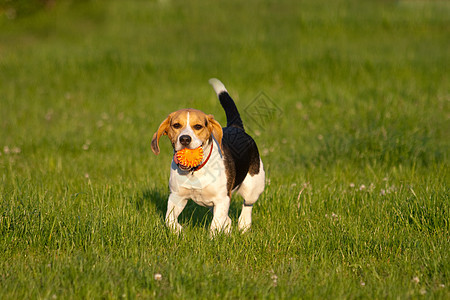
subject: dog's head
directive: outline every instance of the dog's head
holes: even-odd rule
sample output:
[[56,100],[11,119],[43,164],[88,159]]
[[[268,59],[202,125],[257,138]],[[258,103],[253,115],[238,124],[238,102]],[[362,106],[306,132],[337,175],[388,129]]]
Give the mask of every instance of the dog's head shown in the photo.
[[185,148],[191,149],[195,149],[201,146],[204,146],[212,140],[213,135],[221,147],[223,133],[221,125],[216,121],[212,115],[208,115],[201,111],[193,109],[183,109],[171,113],[160,125],[158,129],[153,136],[151,144],[152,150],[157,156],[160,151],[159,144],[159,140],[162,135],[167,135],[169,138],[175,151],[181,150]]

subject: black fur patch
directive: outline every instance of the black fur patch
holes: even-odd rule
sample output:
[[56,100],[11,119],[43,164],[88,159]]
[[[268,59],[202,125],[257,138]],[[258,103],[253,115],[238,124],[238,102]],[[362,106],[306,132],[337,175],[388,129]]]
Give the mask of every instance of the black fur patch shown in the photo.
[[244,129],[242,120],[239,113],[237,108],[233,100],[229,94],[225,90],[218,95],[221,104],[225,111],[227,120],[227,127],[238,127],[242,129]]
[[247,134],[242,128],[234,127],[227,127],[223,128],[223,137],[222,142],[224,154],[224,162],[226,170],[227,180],[227,189],[230,195],[231,191],[242,183],[248,173],[253,176],[259,173],[260,169],[260,159],[258,149],[255,142],[252,137]]

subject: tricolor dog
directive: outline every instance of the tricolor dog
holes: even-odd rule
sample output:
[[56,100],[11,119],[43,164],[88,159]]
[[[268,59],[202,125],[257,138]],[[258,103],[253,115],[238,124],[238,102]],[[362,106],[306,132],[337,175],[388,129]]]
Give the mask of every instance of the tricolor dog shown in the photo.
[[[212,115],[208,115],[201,111],[193,109],[182,109],[171,113],[160,125],[157,131],[153,136],[151,146],[154,153],[158,155],[160,151],[159,140],[162,135],[167,135],[171,142],[174,150],[174,158],[171,163],[169,184],[170,192],[165,220],[167,226],[178,233],[183,229],[178,222],[178,217],[190,198],[199,205],[213,208],[213,218],[211,226],[211,234],[222,231],[229,232],[231,228],[231,220],[228,215],[230,204],[231,196],[234,191],[243,196],[244,201],[238,223],[239,230],[244,231],[250,229],[252,207],[264,189],[265,183],[265,173],[255,141],[245,132],[241,118],[234,102],[221,82],[215,78],[210,81],[226,114],[227,122],[227,127],[222,128]],[[201,162],[196,166],[185,166],[177,158],[177,152],[181,150],[193,150],[202,147],[203,153]]]

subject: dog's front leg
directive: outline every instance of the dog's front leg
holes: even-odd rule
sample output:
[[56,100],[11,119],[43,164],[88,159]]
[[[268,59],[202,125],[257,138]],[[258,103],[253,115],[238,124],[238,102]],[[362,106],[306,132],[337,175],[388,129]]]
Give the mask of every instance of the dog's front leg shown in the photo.
[[215,204],[214,206],[213,213],[213,218],[210,231],[211,235],[213,236],[218,233],[221,232],[229,233],[231,229],[231,220],[228,215],[230,203],[230,199],[227,195],[226,198],[227,199],[223,199]]
[[181,213],[185,207],[188,201],[187,199],[179,196],[174,193],[171,193],[168,200],[168,203],[166,215],[165,222],[168,227],[176,233],[178,234],[182,231],[182,227],[178,222],[178,217]]

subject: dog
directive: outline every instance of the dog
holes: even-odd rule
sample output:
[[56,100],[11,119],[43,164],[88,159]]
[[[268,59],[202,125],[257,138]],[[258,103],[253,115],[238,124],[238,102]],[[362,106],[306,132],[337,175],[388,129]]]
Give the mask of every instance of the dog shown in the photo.
[[[202,206],[211,207],[213,211],[213,218],[210,229],[212,235],[221,232],[229,233],[231,229],[231,220],[228,214],[232,193],[236,192],[244,198],[242,209],[238,222],[238,228],[242,233],[250,229],[252,220],[252,208],[265,188],[265,173],[263,164],[256,144],[252,137],[246,133],[241,117],[235,104],[222,82],[214,78],[209,80],[226,114],[227,126],[223,128],[212,116],[195,109],[183,109],[170,113],[166,119],[160,124],[152,139],[151,144],[152,151],[156,155],[160,154],[159,141],[161,136],[167,135],[171,142],[174,150],[174,158],[171,163],[169,184],[170,192],[165,219],[166,225],[178,234],[182,231],[182,227],[178,222],[178,217],[185,207],[189,199]],[[200,164],[194,167],[190,166],[184,166],[177,158],[177,152],[185,148],[194,149],[202,147],[204,155]]]

